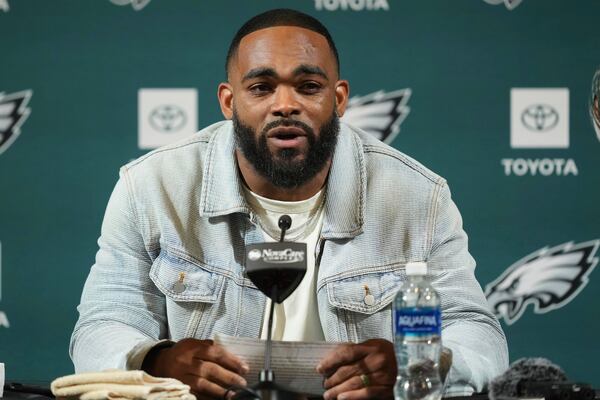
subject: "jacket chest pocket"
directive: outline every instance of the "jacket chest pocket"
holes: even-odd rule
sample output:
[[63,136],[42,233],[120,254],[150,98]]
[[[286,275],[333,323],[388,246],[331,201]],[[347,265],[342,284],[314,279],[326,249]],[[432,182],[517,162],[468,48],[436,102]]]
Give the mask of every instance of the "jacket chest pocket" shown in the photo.
[[327,282],[326,287],[329,304],[336,310],[340,332],[345,330],[346,334],[340,335],[342,340],[349,340],[355,342],[361,342],[368,339],[377,338],[392,339],[391,303],[405,278],[404,265],[381,271],[363,273],[359,272],[355,275],[336,278]]
[[215,272],[208,266],[189,258],[178,255],[163,248],[150,269],[150,278],[165,297],[167,322],[169,327],[169,335],[174,341],[187,337],[196,337],[201,338],[204,334],[202,327],[206,327],[206,321],[210,319],[210,315],[213,311],[222,291],[225,277]]

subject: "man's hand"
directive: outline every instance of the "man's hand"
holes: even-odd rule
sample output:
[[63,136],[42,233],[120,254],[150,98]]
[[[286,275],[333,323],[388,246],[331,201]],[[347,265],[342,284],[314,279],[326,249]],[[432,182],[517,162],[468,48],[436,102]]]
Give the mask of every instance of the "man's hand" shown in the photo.
[[190,338],[181,340],[171,347],[159,349],[150,352],[145,358],[142,366],[143,370],[154,376],[175,378],[188,385],[199,399],[212,398],[222,399],[230,386],[246,386],[246,381],[242,376],[249,371],[248,366],[238,358],[227,351],[222,347],[214,344],[212,340],[199,340]]
[[385,339],[372,339],[359,344],[342,344],[324,357],[317,367],[317,371],[325,376],[324,387],[326,391],[323,396],[325,400],[335,399],[342,400],[367,399],[388,399],[393,397],[393,388],[396,378],[397,368],[393,344]]

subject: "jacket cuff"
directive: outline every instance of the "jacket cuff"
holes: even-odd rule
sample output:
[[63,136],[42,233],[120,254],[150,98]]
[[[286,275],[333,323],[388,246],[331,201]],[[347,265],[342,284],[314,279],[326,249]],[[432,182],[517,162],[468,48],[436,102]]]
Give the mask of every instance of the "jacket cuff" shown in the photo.
[[167,339],[157,340],[151,340],[143,341],[139,343],[127,354],[126,367],[127,370],[141,370],[142,364],[147,354],[152,350],[156,348],[164,348],[173,346],[175,343],[174,341]]

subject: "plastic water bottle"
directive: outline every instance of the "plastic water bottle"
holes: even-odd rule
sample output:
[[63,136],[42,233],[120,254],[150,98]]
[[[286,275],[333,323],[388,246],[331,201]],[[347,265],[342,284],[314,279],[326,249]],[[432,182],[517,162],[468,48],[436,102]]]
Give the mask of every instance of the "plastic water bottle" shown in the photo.
[[404,283],[394,299],[394,329],[395,339],[394,343],[398,369],[397,379],[394,390],[395,400],[440,400],[442,393],[442,384],[439,372],[439,364],[441,348],[441,314],[439,296],[426,278],[427,270],[427,264],[423,262],[413,262],[406,265],[406,273],[408,278]]

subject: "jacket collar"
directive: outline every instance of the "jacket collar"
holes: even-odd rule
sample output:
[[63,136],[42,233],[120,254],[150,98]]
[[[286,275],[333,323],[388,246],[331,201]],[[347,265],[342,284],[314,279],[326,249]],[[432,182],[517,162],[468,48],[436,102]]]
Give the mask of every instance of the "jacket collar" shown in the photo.
[[[366,191],[366,169],[363,150],[360,139],[354,131],[342,123],[328,178],[324,209],[325,213],[321,236],[326,239],[352,238],[362,233]],[[203,171],[202,188],[199,213],[201,217],[215,217],[239,212],[247,214],[251,214],[251,209],[244,197],[241,179],[235,155],[235,142],[232,122],[227,122],[220,125],[210,136]]]

